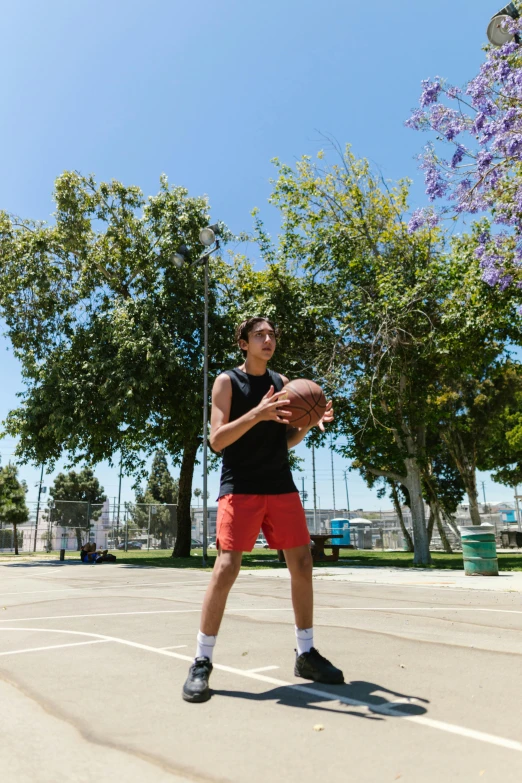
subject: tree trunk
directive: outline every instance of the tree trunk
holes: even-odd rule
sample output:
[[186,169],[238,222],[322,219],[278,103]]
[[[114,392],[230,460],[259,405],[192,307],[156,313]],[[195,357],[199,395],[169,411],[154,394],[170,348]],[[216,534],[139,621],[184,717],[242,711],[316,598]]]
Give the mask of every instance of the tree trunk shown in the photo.
[[414,565],[429,565],[431,561],[427,531],[426,526],[425,513],[422,493],[421,476],[420,468],[415,458],[409,457],[404,460],[407,472],[407,476],[404,483],[408,490],[410,497],[414,546]]
[[432,539],[434,524],[436,519],[436,515],[432,505],[430,502],[429,509],[429,516],[428,520],[427,531],[428,543],[431,544],[431,539]]
[[393,503],[404,539],[406,543],[406,551],[410,552],[414,552],[414,544],[411,536],[405,525],[404,520],[395,482],[391,480],[390,484]]
[[462,439],[459,433],[454,431],[444,433],[443,438],[449,450],[461,477],[468,496],[471,521],[473,525],[481,525],[481,519],[478,504],[478,496],[476,480],[476,466],[475,459],[471,459]]
[[178,499],[177,530],[177,534],[172,557],[190,557],[192,520],[191,519],[190,508],[192,493],[192,488],[193,474],[197,451],[200,444],[200,437],[194,436],[185,443],[180,473]]
[[451,554],[453,551],[445,530],[439,513],[436,513],[436,521],[437,527],[441,540],[443,547],[445,552]]
[[14,541],[14,545],[15,555],[19,555],[18,545],[17,524],[13,523]]
[[448,514],[444,513],[444,518],[447,525],[457,538],[459,541],[460,539],[460,533],[456,524],[454,520]]
[[463,478],[469,500],[469,508],[471,520],[473,525],[480,525],[482,521],[480,515],[478,503],[478,496],[476,484],[476,475],[474,469],[473,472],[469,474],[468,480]]

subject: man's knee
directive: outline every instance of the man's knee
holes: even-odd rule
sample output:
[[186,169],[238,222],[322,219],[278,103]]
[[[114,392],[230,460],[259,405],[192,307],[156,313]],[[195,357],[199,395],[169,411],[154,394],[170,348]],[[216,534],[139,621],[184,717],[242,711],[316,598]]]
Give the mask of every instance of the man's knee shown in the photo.
[[220,554],[214,566],[213,573],[213,580],[216,585],[221,588],[229,588],[234,584],[239,572],[241,564],[241,557],[239,556],[229,557],[227,552]]
[[[311,553],[308,547],[304,547],[299,553],[294,552],[290,560],[287,556],[287,561],[292,578],[304,578],[309,579],[312,575],[313,565]],[[291,559],[291,565],[289,562]]]

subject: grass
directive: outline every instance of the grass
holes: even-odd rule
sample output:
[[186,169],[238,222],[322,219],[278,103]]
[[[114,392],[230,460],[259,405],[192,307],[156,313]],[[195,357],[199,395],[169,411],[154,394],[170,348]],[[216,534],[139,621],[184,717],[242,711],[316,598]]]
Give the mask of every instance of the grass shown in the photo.
[[[412,553],[404,552],[390,552],[341,549],[339,562],[316,562],[315,566],[322,567],[342,566],[415,568]],[[190,558],[173,559],[167,550],[137,550],[132,552],[115,551],[119,563],[152,567],[191,568],[203,569],[202,562],[202,550],[193,550]],[[247,570],[273,568],[286,568],[285,563],[279,563],[276,550],[254,550],[250,553],[245,553],[243,557],[242,568]],[[452,555],[433,551],[431,568],[463,570],[462,556],[459,552]],[[498,553],[499,570],[522,570],[522,554]],[[209,550],[207,571],[211,569],[215,560],[215,550]]]
[[[118,563],[146,567],[164,567],[181,569],[188,568],[204,570],[212,570],[217,551],[209,549],[206,569],[202,565],[202,549],[192,550],[191,557],[176,559],[171,558],[171,550],[137,550],[126,552],[119,550],[114,550]],[[373,550],[361,550],[341,549],[339,561],[315,562],[316,567],[372,567],[415,568],[412,553],[397,551],[390,552]],[[242,568],[248,570],[254,569],[285,568],[285,563],[279,563],[276,550],[255,549],[250,553],[245,553],[243,557]],[[426,568],[463,570],[462,553],[448,554],[440,552],[432,552],[432,564]],[[522,571],[522,553],[498,553],[499,569],[505,571]],[[59,552],[44,553],[40,552],[34,553],[21,551],[18,559],[56,560],[59,556]],[[17,559],[14,553],[0,553],[0,561]],[[79,560],[79,553],[67,551],[66,560]]]

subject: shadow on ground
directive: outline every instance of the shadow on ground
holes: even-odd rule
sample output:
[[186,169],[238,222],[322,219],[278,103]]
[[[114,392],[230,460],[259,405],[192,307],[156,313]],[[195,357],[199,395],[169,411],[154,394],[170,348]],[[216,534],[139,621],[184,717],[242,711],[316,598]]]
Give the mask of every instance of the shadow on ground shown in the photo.
[[[280,686],[260,694],[245,691],[220,689],[211,691],[216,696],[257,701],[273,701],[281,705],[307,709],[351,715],[355,717],[373,720],[383,720],[387,717],[400,718],[426,714],[429,701],[423,698],[410,696],[388,689],[381,685],[364,681],[354,681],[341,686],[331,686],[315,683]],[[335,708],[323,706],[327,698],[319,693],[313,694],[312,690],[319,690],[332,696],[335,703],[335,697],[340,699]],[[399,699],[402,701],[391,701],[382,693]]]

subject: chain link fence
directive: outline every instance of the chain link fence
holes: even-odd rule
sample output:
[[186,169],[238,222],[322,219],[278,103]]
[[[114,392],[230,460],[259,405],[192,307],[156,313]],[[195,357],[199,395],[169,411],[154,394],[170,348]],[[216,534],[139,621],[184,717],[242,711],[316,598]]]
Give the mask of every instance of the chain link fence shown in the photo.
[[[22,552],[67,550],[78,551],[86,542],[94,542],[99,549],[172,549],[177,535],[177,506],[170,504],[139,504],[128,502],[119,504],[106,501],[102,504],[92,504],[85,501],[50,501],[45,504],[29,503],[29,522],[17,526],[18,551]],[[15,550],[15,534],[12,525],[0,525],[0,552],[11,552]]]
[[[177,506],[164,504],[139,504],[128,502],[119,504],[108,500],[101,504],[92,504],[82,501],[51,501],[44,504],[29,503],[29,522],[17,526],[18,551],[22,552],[67,550],[76,552],[86,542],[93,542],[101,549],[138,550],[173,549],[177,532]],[[391,511],[366,511],[349,512],[345,510],[317,509],[305,509],[308,527],[312,534],[330,533],[332,518],[350,519],[352,544],[359,549],[378,549],[402,551],[406,549],[406,542],[396,514]],[[494,525],[498,547],[506,546],[506,529],[517,528],[516,522],[508,525],[499,513],[482,513],[481,521]],[[444,531],[453,549],[457,551],[462,547],[457,527],[472,524],[468,515],[459,514],[454,518],[451,526],[444,523]],[[195,548],[203,543],[203,516],[201,508],[192,508],[192,544]],[[15,531],[11,525],[0,525],[0,552],[13,552],[15,548]],[[217,507],[208,507],[208,542],[211,547],[215,545]],[[443,543],[435,525],[430,548],[435,551],[443,549]],[[412,536],[411,514],[405,508],[403,514],[405,526]]]

